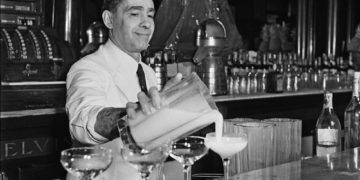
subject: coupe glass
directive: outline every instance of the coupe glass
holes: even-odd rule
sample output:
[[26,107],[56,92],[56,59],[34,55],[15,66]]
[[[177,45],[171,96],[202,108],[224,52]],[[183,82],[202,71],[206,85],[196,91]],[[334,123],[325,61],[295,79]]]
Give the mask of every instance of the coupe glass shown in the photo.
[[224,174],[225,180],[229,180],[229,169],[230,157],[239,152],[245,148],[247,144],[247,138],[246,134],[236,133],[223,133],[223,137],[216,137],[216,135],[213,131],[213,133],[208,133],[206,136],[205,142],[206,146],[213,150],[215,152],[220,155],[223,161],[224,170]]
[[135,151],[134,151],[130,148],[126,147],[122,149],[121,154],[124,160],[125,160],[136,169],[140,174],[142,180],[148,180],[151,173],[155,168],[161,166],[161,164],[165,161],[169,154],[169,146],[167,145],[162,145],[164,146],[157,147],[151,150],[147,150],[143,149],[141,152]]
[[184,173],[184,179],[187,180],[191,180],[191,167],[195,162],[201,158],[208,152],[208,148],[205,144],[205,138],[196,136],[190,136],[173,143],[172,143],[170,151],[170,156],[182,164]]
[[77,148],[72,148],[61,151],[61,163],[64,168],[71,174],[82,180],[90,180],[96,177],[100,174],[104,172],[110,165],[112,161],[112,154],[110,149],[99,147],[81,147]]

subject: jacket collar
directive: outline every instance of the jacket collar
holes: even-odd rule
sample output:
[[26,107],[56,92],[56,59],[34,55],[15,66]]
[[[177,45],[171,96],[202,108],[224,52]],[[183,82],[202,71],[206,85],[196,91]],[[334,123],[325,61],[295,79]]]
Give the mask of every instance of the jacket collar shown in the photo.
[[142,63],[143,62],[138,62],[132,57],[126,53],[118,47],[109,39],[104,45],[103,47],[105,58],[107,62],[106,63],[108,67],[111,71],[113,75],[118,74],[116,73],[121,72],[127,74],[127,73],[132,74],[136,74],[137,69],[138,67],[138,63]]

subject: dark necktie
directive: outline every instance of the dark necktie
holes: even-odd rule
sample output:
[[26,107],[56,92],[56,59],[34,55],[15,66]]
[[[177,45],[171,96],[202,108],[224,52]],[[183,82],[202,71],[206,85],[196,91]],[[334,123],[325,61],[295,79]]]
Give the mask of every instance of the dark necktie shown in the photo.
[[137,75],[138,77],[141,90],[141,91],[145,92],[146,95],[148,93],[147,88],[145,76],[143,69],[140,63],[138,64]]

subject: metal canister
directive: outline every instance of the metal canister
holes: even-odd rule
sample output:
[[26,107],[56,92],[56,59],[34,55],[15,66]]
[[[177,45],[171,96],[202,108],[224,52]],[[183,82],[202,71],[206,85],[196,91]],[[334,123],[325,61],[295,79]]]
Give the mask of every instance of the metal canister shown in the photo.
[[196,44],[198,48],[194,56],[194,61],[197,65],[196,67],[196,71],[199,76],[208,87],[211,95],[222,95],[227,94],[228,90],[227,85],[227,78],[225,70],[226,64],[226,58],[221,53],[225,43],[226,35],[226,31],[224,25],[218,19],[214,19],[210,18],[201,23],[197,32],[196,40]]
[[209,56],[204,59],[200,65],[196,66],[196,71],[199,76],[208,87],[211,95],[223,95],[227,94],[227,81],[225,71],[225,60],[220,56]]

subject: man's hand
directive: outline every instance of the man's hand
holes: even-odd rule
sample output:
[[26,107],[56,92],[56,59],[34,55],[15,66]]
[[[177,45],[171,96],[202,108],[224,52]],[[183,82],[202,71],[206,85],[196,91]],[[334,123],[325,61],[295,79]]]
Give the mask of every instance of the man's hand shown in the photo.
[[[146,115],[152,114],[154,112],[158,109],[160,109],[163,104],[162,105],[162,100],[160,96],[159,92],[156,87],[151,87],[148,92],[148,96],[143,92],[138,93],[138,97],[139,103],[130,103],[132,102],[127,103],[126,108],[127,114],[130,120],[131,119],[135,119],[136,115],[138,111],[141,111]],[[176,76],[167,82],[163,89],[163,91],[173,86],[179,82],[180,82],[182,78],[182,74],[178,73]]]
[[158,91],[156,87],[151,87],[148,92],[149,97],[143,92],[139,92],[138,95],[138,103],[129,102],[126,106],[127,116],[128,114],[129,119],[135,119],[136,115],[138,111],[142,111],[144,113],[143,114],[147,115],[151,114],[161,107],[161,99]]

